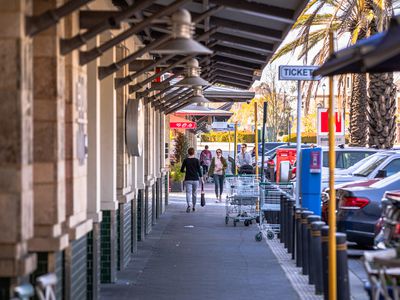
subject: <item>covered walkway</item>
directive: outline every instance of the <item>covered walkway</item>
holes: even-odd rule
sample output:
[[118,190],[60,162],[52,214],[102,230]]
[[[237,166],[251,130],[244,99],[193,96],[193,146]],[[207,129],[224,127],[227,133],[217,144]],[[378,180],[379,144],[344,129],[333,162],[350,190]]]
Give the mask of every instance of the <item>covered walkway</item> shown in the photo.
[[101,299],[258,299],[299,299],[273,254],[265,242],[258,243],[253,239],[256,232],[255,224],[247,228],[241,224],[236,227],[224,224],[224,206],[220,204],[214,204],[210,194],[207,205],[203,208],[199,206],[194,213],[185,213],[186,204],[182,193],[178,196],[171,196],[167,211],[160,219],[147,239],[138,245],[138,254],[126,269],[118,274],[118,281],[114,284],[102,285],[101,294]]

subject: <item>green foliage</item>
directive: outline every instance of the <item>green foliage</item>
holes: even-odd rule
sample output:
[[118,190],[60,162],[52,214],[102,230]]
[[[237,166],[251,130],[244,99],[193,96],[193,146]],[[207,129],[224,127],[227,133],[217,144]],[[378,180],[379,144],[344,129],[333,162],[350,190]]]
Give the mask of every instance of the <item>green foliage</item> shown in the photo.
[[[228,133],[230,132],[217,132],[211,131],[211,132],[204,134],[202,134],[201,139],[202,142],[233,142],[234,140],[234,132]],[[254,133],[245,131],[238,131],[237,138],[238,136],[238,143],[254,143]],[[230,133],[230,137],[229,139],[229,135]]]
[[187,138],[186,135],[181,132],[177,131],[176,138],[175,136],[174,143],[174,154],[175,162],[177,163],[181,163],[185,157],[186,157],[189,146],[189,143]]
[[[310,144],[312,143],[316,144],[317,140],[317,138],[316,133],[302,133],[301,142]],[[290,142],[294,142],[294,144],[297,140],[297,134],[295,133],[290,135]],[[284,135],[282,138],[282,141],[285,142],[289,142],[289,137],[288,135]]]
[[184,179],[185,174],[181,172],[180,173],[181,164],[179,163],[177,163],[172,166],[171,165],[170,173],[170,177],[172,181],[178,182],[182,182]]

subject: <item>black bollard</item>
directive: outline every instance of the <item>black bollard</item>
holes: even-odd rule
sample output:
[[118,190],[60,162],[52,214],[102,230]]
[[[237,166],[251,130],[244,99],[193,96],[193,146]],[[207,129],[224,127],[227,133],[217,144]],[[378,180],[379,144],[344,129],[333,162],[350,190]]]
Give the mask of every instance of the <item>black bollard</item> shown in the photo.
[[284,236],[283,229],[284,225],[283,227],[284,211],[284,196],[282,195],[280,195],[280,215],[279,222],[280,226],[279,235],[279,239],[282,244],[283,241],[283,234]]
[[322,221],[316,221],[311,224],[311,250],[312,248],[311,256],[314,261],[312,265],[314,267],[311,271],[314,275],[315,290],[315,294],[320,295],[323,293],[323,289],[322,268],[322,258],[321,235],[321,229],[326,223]]
[[307,217],[307,237],[308,249],[308,253],[306,257],[308,264],[309,284],[314,284],[315,282],[315,274],[312,272],[313,268],[314,258],[312,255],[311,235],[311,224],[314,222],[319,221],[321,220],[320,216],[316,215],[311,215]]
[[337,267],[337,298],[343,300],[350,300],[350,294],[349,277],[348,268],[347,253],[346,234],[342,233],[336,233],[336,239]]
[[292,245],[292,258],[294,261],[295,257],[296,249],[295,243],[296,239],[296,211],[297,209],[295,203],[294,205],[295,201],[293,198],[293,205],[294,203],[292,210],[292,228],[291,226],[292,233],[292,237],[291,241]]
[[321,227],[321,240],[322,260],[322,268],[323,290],[324,300],[329,300],[329,292],[328,288],[329,286],[328,281],[329,267],[328,262],[329,250],[328,246],[329,240],[329,226],[326,225]]
[[313,212],[311,211],[303,211],[301,215],[302,216],[301,221],[302,239],[301,243],[302,245],[302,266],[301,264],[302,270],[302,274],[304,275],[308,275],[308,242],[307,225],[308,227],[307,218],[308,216],[313,214]]
[[283,238],[284,248],[288,249],[288,221],[289,217],[288,206],[288,199],[285,195],[284,197],[284,204],[283,202],[284,208],[284,220],[283,218],[284,224],[283,222],[284,230],[284,234]]
[[301,267],[302,263],[302,243],[301,245],[302,240],[301,221],[301,213],[308,209],[302,208],[298,208],[297,210],[296,208],[295,218],[296,222],[295,227],[295,237],[296,235],[295,244],[295,248],[296,256],[295,254],[296,261],[296,265],[297,267]]
[[293,254],[293,233],[294,207],[295,201],[292,199],[287,199],[287,213],[288,211],[287,225],[288,229],[287,230],[287,237],[288,253]]

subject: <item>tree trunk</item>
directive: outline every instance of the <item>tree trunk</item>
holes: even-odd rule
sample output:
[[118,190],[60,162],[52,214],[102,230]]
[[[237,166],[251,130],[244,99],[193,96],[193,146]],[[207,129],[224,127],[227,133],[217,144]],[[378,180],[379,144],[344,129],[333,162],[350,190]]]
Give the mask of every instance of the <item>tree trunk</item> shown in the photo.
[[388,149],[393,147],[396,135],[396,118],[395,114],[396,110],[396,88],[393,82],[393,73],[380,73],[378,74],[369,74],[368,102],[369,126],[368,145],[371,147],[376,147],[382,149]]
[[353,81],[351,98],[350,109],[350,146],[358,146],[362,147],[366,145],[367,141],[367,130],[368,126],[367,115],[367,97],[366,78],[366,74],[355,74],[353,77]]

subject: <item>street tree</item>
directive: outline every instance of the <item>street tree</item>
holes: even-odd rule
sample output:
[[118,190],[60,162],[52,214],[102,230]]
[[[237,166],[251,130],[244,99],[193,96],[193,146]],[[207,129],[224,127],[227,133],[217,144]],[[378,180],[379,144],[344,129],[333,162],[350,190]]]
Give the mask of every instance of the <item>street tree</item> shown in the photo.
[[[379,31],[386,30],[390,18],[393,14],[393,3],[399,1],[381,0],[311,0],[292,28],[298,31],[298,38],[280,48],[274,56],[273,60],[293,52],[298,49],[299,53],[298,59],[302,59],[307,63],[318,65],[322,64],[329,57],[329,31],[335,31],[338,38],[342,41],[346,40],[348,46]],[[372,74],[368,76],[364,74],[352,74],[352,89],[350,107],[350,140],[352,145],[357,146],[373,145],[381,148],[392,147],[394,139],[395,116],[393,107],[395,91],[393,87],[393,76],[389,74]],[[310,91],[315,87],[313,81],[309,85],[306,102],[306,114],[309,107]],[[344,76],[340,76],[339,85]],[[309,53],[314,53],[311,58]]]

